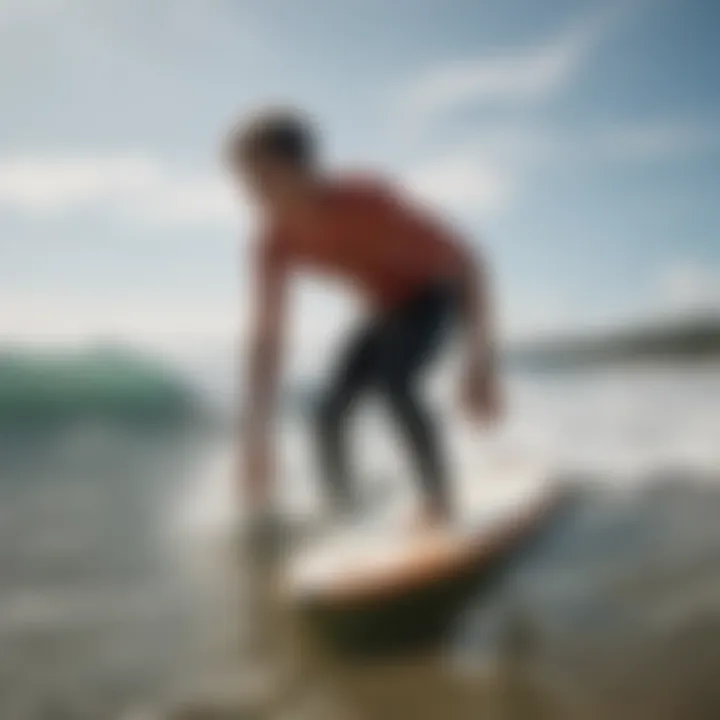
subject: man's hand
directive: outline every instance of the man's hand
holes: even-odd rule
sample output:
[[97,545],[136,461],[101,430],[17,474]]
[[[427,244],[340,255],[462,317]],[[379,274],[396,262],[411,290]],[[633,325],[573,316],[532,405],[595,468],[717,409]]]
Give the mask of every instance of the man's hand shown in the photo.
[[255,278],[256,288],[254,315],[248,350],[247,409],[242,418],[244,439],[239,465],[238,489],[248,509],[252,512],[261,512],[269,508],[273,490],[272,483],[274,453],[274,445],[272,441],[272,419],[278,387],[280,357],[282,346],[285,288],[287,280],[285,264],[281,262],[277,245],[273,239],[265,239],[261,244]]
[[273,502],[273,483],[274,457],[272,445],[265,438],[248,438],[240,467],[241,474],[239,490],[242,492],[246,511],[246,522],[244,539],[254,558],[263,562],[276,562],[281,556],[288,543],[287,529]]
[[241,486],[239,489],[250,512],[266,510],[270,503],[272,488],[273,460],[271,450],[268,442],[257,438],[249,438],[244,449],[244,456],[241,460],[240,471],[242,476],[239,480]]
[[503,410],[500,389],[496,374],[491,370],[473,362],[465,376],[461,392],[461,405],[470,418],[477,422],[491,424],[500,419]]

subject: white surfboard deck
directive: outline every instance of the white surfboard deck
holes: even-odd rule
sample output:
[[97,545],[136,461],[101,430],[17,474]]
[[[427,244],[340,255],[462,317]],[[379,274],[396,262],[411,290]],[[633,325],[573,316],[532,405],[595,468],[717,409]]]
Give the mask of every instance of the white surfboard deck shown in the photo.
[[365,598],[371,600],[374,595],[410,587],[414,584],[432,584],[434,578],[440,579],[460,572],[471,563],[488,561],[521,540],[557,503],[558,491],[543,484],[495,494],[474,511],[470,511],[450,527],[424,532],[414,531],[395,525],[354,527],[335,531],[301,548],[289,558],[282,583],[290,599],[320,598],[330,602]]

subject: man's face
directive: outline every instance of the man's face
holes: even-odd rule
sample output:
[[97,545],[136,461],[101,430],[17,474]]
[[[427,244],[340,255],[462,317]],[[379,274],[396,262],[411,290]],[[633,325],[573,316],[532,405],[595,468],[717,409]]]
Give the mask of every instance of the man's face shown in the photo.
[[291,202],[297,185],[296,172],[285,164],[271,158],[256,158],[246,159],[239,167],[240,175],[244,185],[253,200],[267,210],[277,210]]

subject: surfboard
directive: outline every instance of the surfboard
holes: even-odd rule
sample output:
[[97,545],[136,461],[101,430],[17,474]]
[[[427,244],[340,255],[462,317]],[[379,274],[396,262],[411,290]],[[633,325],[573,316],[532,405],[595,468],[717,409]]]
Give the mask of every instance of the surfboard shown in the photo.
[[539,486],[530,491],[499,496],[449,527],[420,533],[396,527],[374,528],[362,527],[332,534],[299,550],[289,560],[282,581],[285,594],[290,603],[321,624],[334,640],[351,635],[367,641],[371,635],[386,639],[413,624],[438,630],[445,617],[505,558],[542,527],[551,514],[561,506],[568,493],[566,488]]

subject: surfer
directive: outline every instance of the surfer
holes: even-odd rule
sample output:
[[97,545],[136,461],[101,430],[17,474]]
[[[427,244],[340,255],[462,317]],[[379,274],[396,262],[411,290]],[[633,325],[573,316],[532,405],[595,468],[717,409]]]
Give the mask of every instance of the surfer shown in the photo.
[[467,353],[460,400],[475,420],[492,421],[499,413],[499,398],[486,268],[448,228],[390,184],[378,178],[363,176],[332,177],[322,166],[312,125],[294,111],[267,111],[232,131],[227,150],[232,171],[243,181],[260,214],[263,229],[256,248],[254,318],[249,358],[249,400],[242,472],[251,507],[268,506],[273,462],[271,419],[278,384],[288,282],[294,271],[309,271],[338,277],[360,292],[370,307],[370,317],[355,331],[318,406],[316,427],[322,474],[333,505],[339,512],[352,511],[357,501],[346,456],[345,433],[347,420],[357,401],[370,392],[380,393],[404,435],[416,468],[422,497],[420,519],[421,524],[441,523],[452,514],[452,498],[437,426],[441,423],[420,395],[420,374],[448,336],[448,328],[458,320],[463,328]]

